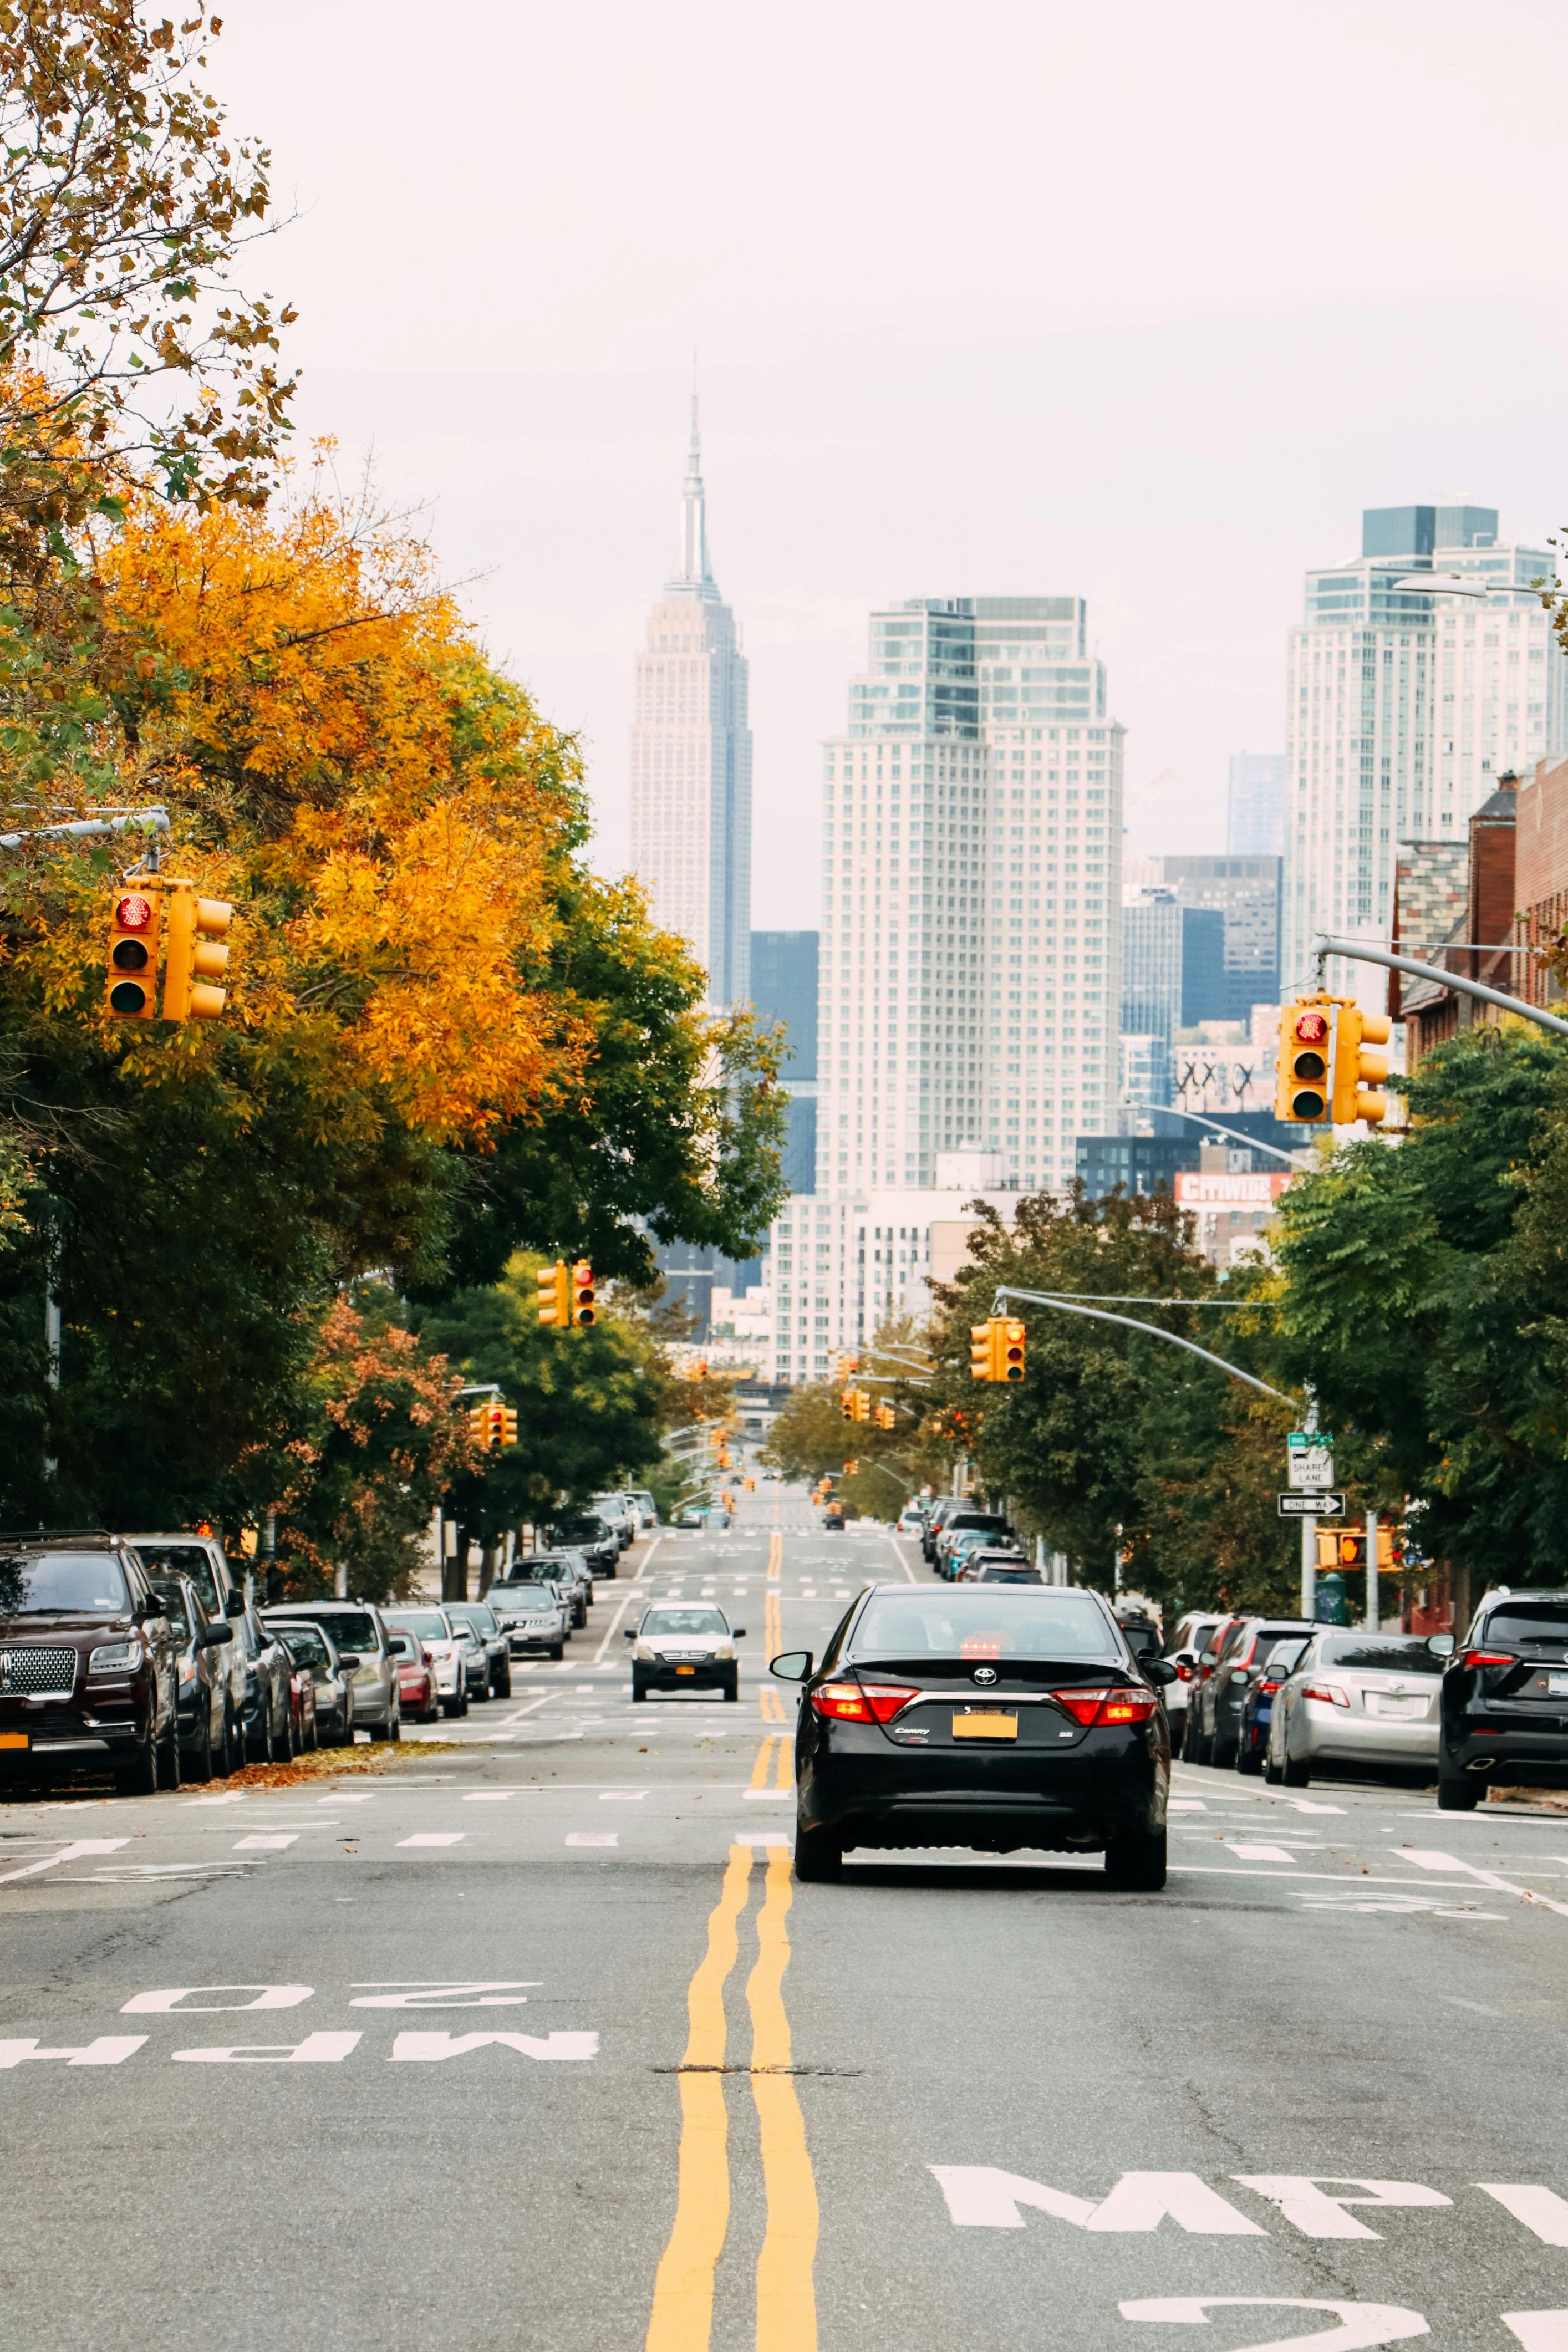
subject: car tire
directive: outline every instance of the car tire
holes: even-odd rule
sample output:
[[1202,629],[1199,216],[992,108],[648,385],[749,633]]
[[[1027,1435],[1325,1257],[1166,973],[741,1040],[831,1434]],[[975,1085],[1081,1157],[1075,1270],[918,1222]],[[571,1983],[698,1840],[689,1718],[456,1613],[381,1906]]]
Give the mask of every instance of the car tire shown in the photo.
[[1235,1769],[1239,1748],[1239,1742],[1222,1740],[1217,1735],[1211,1740],[1209,1760],[1213,1768],[1224,1771]]
[[247,1760],[242,1726],[230,1703],[226,1709],[224,1763],[223,1769],[226,1776],[243,1769]]
[[395,1744],[401,1744],[401,1714],[400,1709],[390,1717],[385,1736],[388,1742]]
[[497,1689],[497,1696],[509,1699],[512,1694],[512,1685],[510,1660],[502,1666],[500,1677]]
[[1263,1752],[1256,1748],[1250,1748],[1238,1744],[1235,1759],[1235,1769],[1240,1775],[1251,1777],[1258,1776],[1262,1773],[1264,1761]]
[[1199,1731],[1191,1738],[1191,1753],[1190,1761],[1195,1766],[1206,1766],[1211,1762],[1213,1744],[1212,1738]]
[[794,1850],[794,1875],[803,1883],[833,1883],[840,1878],[843,1863],[843,1843],[833,1832],[822,1828],[807,1828],[797,1820]]
[[209,1781],[214,1778],[215,1763],[210,1711],[210,1706],[204,1715],[203,1738],[194,1755],[189,1776],[192,1780]]
[[637,1675],[634,1668],[631,1685],[631,1696],[633,1703],[645,1703],[647,1696],[647,1685],[645,1680]]
[[113,1779],[117,1794],[130,1796],[156,1794],[159,1785],[159,1744],[150,1731],[147,1740],[138,1748],[132,1763],[114,1769]]
[[287,1756],[290,1759],[296,1758],[303,1751],[303,1732],[296,1724],[290,1704],[287,1744]]
[[559,1643],[550,1646],[547,1654],[553,1661],[561,1661],[564,1655],[564,1643]]
[[456,1696],[440,1699],[440,1714],[447,1719],[454,1718],[466,1710],[465,1705]]
[[1310,1785],[1310,1765],[1307,1759],[1292,1759],[1287,1755],[1282,1766],[1280,1775],[1280,1784],[1290,1788],[1300,1788]]
[[1131,1891],[1160,1891],[1165,1886],[1167,1874],[1167,1841],[1164,1828],[1155,1832],[1127,1832],[1113,1839],[1105,1851],[1106,1877],[1120,1889]]
[[352,1695],[345,1693],[342,1721],[339,1744],[352,1747],[354,1743],[354,1716]]
[[1263,1775],[1266,1784],[1272,1786],[1281,1785],[1283,1780],[1283,1770],[1275,1759],[1271,1748],[1266,1754],[1263,1765]]
[[1437,1805],[1439,1811],[1450,1812],[1473,1811],[1478,1806],[1483,1792],[1483,1784],[1467,1775],[1446,1773],[1439,1768],[1437,1785]]
[[723,1686],[723,1698],[726,1703],[737,1703],[739,1696],[738,1673],[730,1677]]
[[320,1744],[319,1722],[312,1715],[309,1738],[304,1744],[310,1751],[318,1750]]

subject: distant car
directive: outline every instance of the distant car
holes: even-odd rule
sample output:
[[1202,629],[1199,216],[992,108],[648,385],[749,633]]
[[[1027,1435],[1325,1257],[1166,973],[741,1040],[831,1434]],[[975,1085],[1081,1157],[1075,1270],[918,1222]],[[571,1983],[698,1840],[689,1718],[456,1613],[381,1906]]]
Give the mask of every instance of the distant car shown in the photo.
[[535,1580],[551,1584],[565,1604],[569,1627],[582,1628],[586,1625],[587,1611],[594,1599],[594,1580],[579,1549],[574,1549],[521,1555],[513,1561],[510,1575],[510,1581]]
[[1163,1695],[1171,1732],[1173,1757],[1185,1753],[1184,1739],[1190,1715],[1190,1695],[1198,1676],[1201,1654],[1222,1619],[1212,1613],[1189,1613],[1182,1618],[1167,1643],[1163,1655],[1175,1670],[1176,1680],[1165,1687]]
[[[309,1669],[314,1685],[314,1716],[318,1745],[352,1745],[353,1734],[352,1683],[331,1634],[318,1625],[300,1619],[283,1618],[278,1626],[298,1667]],[[272,1622],[274,1612],[261,1612],[263,1624]]]
[[488,1601],[507,1640],[510,1657],[541,1653],[557,1661],[563,1657],[565,1642],[569,1636],[570,1610],[567,1597],[551,1581],[516,1575],[492,1584]]
[[247,1760],[269,1764],[284,1760],[294,1752],[292,1733],[293,1718],[290,1682],[293,1667],[274,1624],[265,1624],[251,1604],[237,1610],[231,1599],[229,1618],[235,1647],[244,1662],[245,1684],[239,1726]]
[[237,1742],[230,1737],[226,1650],[233,1643],[233,1628],[226,1619],[209,1620],[193,1583],[185,1577],[154,1576],[148,1580],[161,1602],[176,1646],[178,1732],[182,1779],[205,1781],[238,1767]]
[[960,1556],[952,1581],[977,1581],[982,1567],[1001,1562],[1016,1567],[1032,1566],[1026,1556],[1013,1545],[992,1545],[982,1542],[966,1547]]
[[961,1528],[952,1535],[950,1542],[939,1549],[939,1565],[949,1580],[958,1580],[968,1559],[975,1553],[1003,1551],[1016,1554],[1019,1547],[1007,1529],[987,1527]]
[[1293,1636],[1310,1636],[1317,1628],[1304,1620],[1271,1619],[1255,1615],[1225,1620],[1225,1630],[1205,1649],[1200,1663],[1207,1663],[1214,1649],[1212,1669],[1191,1700],[1185,1750],[1192,1762],[1227,1770],[1235,1766],[1240,1739],[1242,1708],[1249,1686],[1276,1643]]
[[384,1621],[377,1606],[365,1601],[310,1601],[290,1602],[268,1610],[268,1622],[283,1628],[292,1620],[317,1624],[331,1634],[341,1664],[350,1676],[353,1728],[366,1730],[372,1741],[399,1741],[401,1719],[395,1662],[388,1645]]
[[640,1512],[626,1493],[618,1490],[592,1496],[589,1510],[614,1531],[621,1551],[627,1549],[635,1539],[640,1524]]
[[954,1511],[963,1507],[961,1498],[952,1496],[935,1497],[927,1512],[921,1539],[922,1555],[928,1563],[934,1566],[936,1541],[942,1527]]
[[1274,1700],[1307,1646],[1307,1637],[1301,1634],[1276,1643],[1261,1663],[1260,1671],[1249,1680],[1242,1707],[1236,1762],[1236,1769],[1246,1777],[1264,1772]]
[[444,1604],[448,1618],[460,1618],[470,1625],[485,1648],[487,1662],[487,1696],[497,1697],[510,1696],[510,1646],[488,1601],[454,1601]]
[[1349,1770],[1358,1777],[1374,1777],[1379,1770],[1429,1776],[1436,1764],[1442,1790],[1439,1727],[1444,1674],[1451,1654],[1452,1635],[1427,1637],[1317,1626],[1272,1702],[1264,1777],[1275,1785],[1307,1786],[1310,1780]]
[[835,1501],[829,1501],[825,1507],[822,1524],[825,1531],[844,1531],[846,1524],[845,1515],[842,1506]]
[[309,1659],[296,1652],[287,1634],[280,1634],[280,1639],[289,1669],[290,1724],[290,1749],[296,1755],[316,1748],[320,1743],[316,1713],[314,1675]]
[[648,1607],[637,1626],[626,1628],[626,1638],[635,1644],[632,1655],[632,1698],[636,1703],[646,1700],[649,1689],[673,1689],[718,1685],[728,1702],[738,1701],[738,1665],[734,1643],[745,1634],[745,1627],[731,1627],[723,1612],[712,1605],[666,1604]]
[[1440,1810],[1471,1811],[1489,1779],[1527,1786],[1568,1786],[1568,1591],[1538,1590],[1486,1595],[1465,1639],[1442,1676],[1437,1780]]
[[579,1549],[593,1577],[616,1577],[621,1549],[618,1534],[595,1514],[572,1514],[544,1530],[547,1546],[551,1549]]
[[388,1632],[415,1634],[424,1648],[435,1671],[438,1701],[442,1715],[450,1717],[465,1716],[468,1707],[470,1676],[468,1661],[472,1644],[443,1608],[431,1605],[393,1604],[385,1612]]
[[894,1531],[900,1536],[918,1538],[923,1535],[925,1525],[925,1515],[918,1505],[908,1503],[900,1513]]
[[955,1545],[961,1537],[984,1535],[990,1539],[991,1548],[995,1548],[1000,1539],[1013,1541],[1013,1531],[1003,1516],[962,1502],[944,1519],[936,1538],[934,1563],[939,1574],[951,1578],[953,1572],[952,1555]]
[[1022,1557],[983,1554],[967,1567],[963,1580],[975,1583],[1022,1585],[1043,1585],[1043,1573],[1029,1561]]
[[440,1696],[434,1661],[419,1636],[403,1628],[388,1626],[389,1641],[398,1671],[400,1711],[404,1718],[424,1722],[437,1720],[440,1714]]
[[651,1493],[646,1489],[627,1490],[629,1499],[637,1507],[640,1524],[643,1528],[657,1528],[659,1523],[657,1503]]
[[[211,1622],[216,1622],[244,1612],[243,1571],[237,1580],[219,1538],[191,1534],[166,1534],[123,1538],[146,1576],[187,1577]],[[226,1705],[230,1725],[225,1741],[233,1759],[230,1769],[238,1769],[245,1760],[240,1726],[246,1694],[246,1665],[242,1643],[233,1642],[213,1651],[213,1664],[226,1679]]]

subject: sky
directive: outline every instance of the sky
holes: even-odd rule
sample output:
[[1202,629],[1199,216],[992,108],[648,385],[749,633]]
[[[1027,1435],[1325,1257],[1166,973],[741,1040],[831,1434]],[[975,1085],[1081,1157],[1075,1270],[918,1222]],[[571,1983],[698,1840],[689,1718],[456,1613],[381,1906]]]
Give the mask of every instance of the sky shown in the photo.
[[693,352],[700,388],[711,559],[752,659],[755,926],[816,924],[818,742],[841,728],[872,606],[913,594],[1081,593],[1127,740],[1129,851],[1223,850],[1227,754],[1282,749],[1286,630],[1300,616],[1302,570],[1359,553],[1361,508],[1453,497],[1500,507],[1503,533],[1534,541],[1568,520],[1558,391],[1568,358],[1568,209],[1561,202],[1568,15],[1558,0],[1316,0],[1310,9],[1266,0],[994,0],[982,12],[912,0],[796,0],[787,11],[699,0],[560,9],[489,0],[230,0],[208,73],[237,130],[267,142],[285,226],[245,258],[243,282],[291,300],[303,433],[333,436],[345,480],[370,464],[388,506],[416,510],[490,650],[584,745],[604,868],[623,864],[633,669],[649,605],[674,563]]

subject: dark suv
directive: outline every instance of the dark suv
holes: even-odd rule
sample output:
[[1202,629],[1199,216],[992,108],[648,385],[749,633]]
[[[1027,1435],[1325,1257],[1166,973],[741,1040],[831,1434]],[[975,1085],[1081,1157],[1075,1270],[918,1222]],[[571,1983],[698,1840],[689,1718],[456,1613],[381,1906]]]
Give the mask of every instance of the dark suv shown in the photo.
[[121,1794],[147,1793],[179,1784],[177,1644],[158,1595],[134,1557],[112,1537],[95,1534],[0,1545],[0,1766],[26,1771],[107,1764]]
[[1568,1786],[1568,1592],[1554,1591],[1489,1594],[1443,1677],[1438,1758],[1438,1806],[1443,1811],[1473,1811],[1488,1782],[1557,1788]]

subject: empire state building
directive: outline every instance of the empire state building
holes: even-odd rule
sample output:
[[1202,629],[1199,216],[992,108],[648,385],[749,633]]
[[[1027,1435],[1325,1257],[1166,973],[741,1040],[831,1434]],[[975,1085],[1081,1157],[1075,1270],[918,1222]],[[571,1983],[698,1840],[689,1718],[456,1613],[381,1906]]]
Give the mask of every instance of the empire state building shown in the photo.
[[716,1006],[740,1005],[749,998],[752,741],[748,720],[748,664],[739,646],[734,620],[712,577],[708,551],[696,398],[692,400],[690,446],[683,490],[679,568],[649,614],[646,650],[637,657],[630,779],[631,864],[649,891],[655,920],[685,939],[709,973],[709,1000]]

